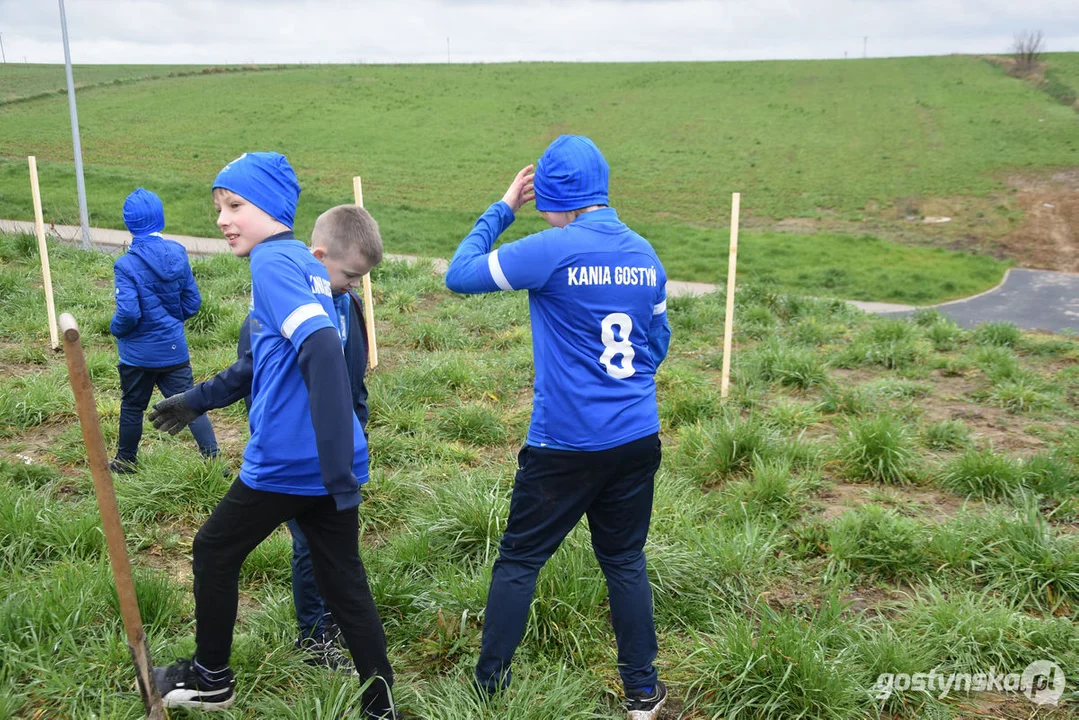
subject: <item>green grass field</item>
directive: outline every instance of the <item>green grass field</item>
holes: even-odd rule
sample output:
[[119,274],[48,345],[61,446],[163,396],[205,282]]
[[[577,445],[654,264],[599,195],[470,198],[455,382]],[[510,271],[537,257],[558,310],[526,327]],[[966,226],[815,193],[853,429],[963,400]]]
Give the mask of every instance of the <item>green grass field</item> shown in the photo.
[[[1079,346],[1074,337],[1031,335],[998,323],[967,332],[933,311],[906,322],[865,316],[841,302],[804,299],[752,281],[739,291],[731,398],[718,399],[724,297],[671,298],[672,351],[657,377],[664,451],[648,548],[660,650],[657,664],[673,695],[667,719],[1072,718],[1079,705]],[[515,454],[527,429],[532,371],[527,305],[521,293],[467,298],[450,294],[428,266],[386,263],[374,273],[382,365],[370,377],[372,475],[361,510],[363,555],[387,631],[403,709],[427,720],[576,720],[623,717],[605,588],[582,525],[543,571],[509,695],[484,708],[473,701],[467,680],[477,654],[489,573],[508,508]],[[0,237],[0,719],[87,718],[130,720],[141,716],[63,359],[49,351],[33,237]],[[193,534],[228,485],[219,465],[203,462],[187,432],[174,439],[146,427],[138,472],[116,482],[152,655],[162,664],[193,650],[190,547]],[[232,662],[238,673],[238,703],[224,718],[336,720],[358,695],[355,681],[308,667],[294,651],[288,538],[282,529],[253,553],[242,570],[240,616]],[[80,321],[106,442],[115,446],[120,396],[114,345],[107,329],[112,309],[110,256],[56,245],[51,259],[58,307]],[[250,287],[246,262],[220,255],[193,263],[206,302],[188,328],[195,375],[203,379],[231,362]],[[1035,660],[1053,660],[1067,672],[1067,693],[1059,707],[1036,707],[1018,693],[954,693],[943,699],[908,688],[878,702],[873,689],[880,673],[1020,672]],[[247,432],[242,407],[211,413],[227,464],[237,467]]]
[[[351,200],[351,176],[365,177],[365,196],[392,251],[448,256],[480,210],[499,197],[515,170],[536,158],[552,138],[567,131],[592,135],[612,162],[612,201],[627,221],[654,242],[674,279],[714,281],[724,276],[730,191],[743,192],[743,248],[773,254],[768,267],[747,267],[747,277],[771,273],[783,288],[812,294],[912,302],[940,301],[986,289],[999,280],[1004,265],[983,258],[920,252],[928,246],[982,247],[970,240],[1011,228],[1018,219],[1003,181],[1008,173],[1038,173],[1079,164],[1079,133],[1072,110],[977,58],[957,56],[890,60],[618,65],[561,64],[292,67],[268,71],[169,76],[123,82],[146,74],[145,68],[76,68],[96,85],[78,94],[92,223],[121,228],[121,199],[136,185],[151,187],[165,198],[170,232],[214,236],[208,186],[220,166],[248,149],[275,149],[289,154],[304,187],[296,229],[303,236],[323,208]],[[0,217],[32,218],[24,156],[38,155],[47,220],[77,223],[66,97],[50,96],[0,106]],[[52,91],[63,81],[56,68],[8,66],[0,67],[0,88],[6,97]],[[912,224],[904,218],[934,198],[975,198],[981,205],[945,228]],[[859,235],[902,236],[913,250],[897,256],[863,257]],[[834,230],[787,240],[763,233],[780,220],[836,223]],[[858,276],[860,262],[888,267],[895,278],[813,282],[820,275]],[[815,254],[842,263],[802,272]],[[516,232],[536,230],[542,222],[531,214]]]

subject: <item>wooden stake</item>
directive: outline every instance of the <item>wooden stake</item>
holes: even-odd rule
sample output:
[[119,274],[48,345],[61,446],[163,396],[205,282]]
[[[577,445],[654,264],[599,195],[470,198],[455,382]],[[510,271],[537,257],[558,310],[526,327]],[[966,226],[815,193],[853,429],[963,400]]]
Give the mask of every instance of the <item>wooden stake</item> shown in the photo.
[[732,193],[732,211],[730,231],[730,242],[727,287],[727,294],[724,337],[721,384],[721,398],[727,398],[729,393],[729,384],[734,316],[734,307],[739,220],[740,206],[740,193]]
[[[363,275],[362,282],[362,287],[365,323],[367,336],[368,362],[369,369],[375,369],[379,363],[375,331],[373,297],[370,273]],[[356,175],[353,179],[355,204],[363,208],[363,198],[361,177]]]
[[72,315],[64,312],[59,321],[62,332],[69,379],[73,392],[105,535],[129,650],[135,665],[138,684],[147,716],[153,720],[166,720],[167,716],[162,699],[153,678],[153,667],[147,638],[142,625],[127,549],[98,414],[77,325]]
[[32,195],[35,219],[35,229],[38,241],[46,300],[51,347],[55,350],[59,347],[59,343],[49,260],[43,221],[40,193],[35,156],[28,156]]

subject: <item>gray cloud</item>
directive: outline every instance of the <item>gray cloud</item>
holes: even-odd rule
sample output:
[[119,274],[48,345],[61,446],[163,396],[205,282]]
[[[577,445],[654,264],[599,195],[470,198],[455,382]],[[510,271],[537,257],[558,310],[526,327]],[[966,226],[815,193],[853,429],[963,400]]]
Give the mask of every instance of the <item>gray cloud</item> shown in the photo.
[[[454,62],[567,61],[721,60],[860,56],[867,35],[870,56],[1005,52],[1016,32],[1034,27],[1044,30],[1050,51],[1079,50],[1079,2],[1050,0],[818,0],[536,0],[526,3],[497,0],[296,0],[66,0],[73,60],[78,63],[407,62],[446,62],[446,38]],[[62,62],[57,3],[47,0],[0,0],[0,30],[9,61]]]

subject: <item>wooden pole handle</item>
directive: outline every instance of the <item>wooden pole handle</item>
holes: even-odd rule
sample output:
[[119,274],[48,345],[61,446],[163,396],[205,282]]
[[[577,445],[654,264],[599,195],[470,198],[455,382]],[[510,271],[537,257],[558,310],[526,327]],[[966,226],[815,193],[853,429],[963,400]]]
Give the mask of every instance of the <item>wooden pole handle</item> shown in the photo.
[[[375,329],[373,294],[370,273],[366,273],[362,279],[362,287],[365,323],[366,328],[368,356],[368,366],[370,370],[377,367],[379,362]],[[354,196],[356,205],[363,207],[362,181],[360,176],[355,176],[353,180]]]
[[64,350],[71,384],[104,530],[128,645],[135,665],[138,683],[147,716],[153,720],[168,718],[162,700],[153,678],[153,665],[138,606],[135,588],[118,506],[97,410],[77,323],[71,314],[63,313],[58,321],[63,332]]
[[36,160],[36,156],[28,156],[33,206],[35,219],[35,230],[38,241],[39,253],[41,259],[43,282],[46,298],[46,305],[51,346],[53,350],[58,349],[57,323],[51,277],[51,273],[44,227]]
[[734,316],[734,308],[739,219],[740,209],[740,193],[732,193],[732,208],[728,270],[726,307],[721,381],[721,398],[727,398],[729,394],[729,386]]

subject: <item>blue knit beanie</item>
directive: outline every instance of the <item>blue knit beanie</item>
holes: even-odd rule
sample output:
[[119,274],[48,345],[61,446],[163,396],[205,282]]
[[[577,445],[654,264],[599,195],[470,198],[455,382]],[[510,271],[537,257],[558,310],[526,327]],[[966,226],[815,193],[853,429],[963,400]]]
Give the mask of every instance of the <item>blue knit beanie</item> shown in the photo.
[[222,188],[242,197],[287,227],[293,228],[294,215],[301,189],[295,174],[284,155],[272,152],[252,152],[244,154],[224,167],[214,180],[213,189]]
[[595,144],[587,136],[561,135],[547,148],[538,162],[534,178],[535,204],[538,211],[571,211],[594,205],[608,205],[609,165]]
[[162,231],[165,226],[165,221],[162,200],[154,193],[140,187],[131,193],[125,200],[123,207],[123,217],[126,226],[133,236],[138,237]]

